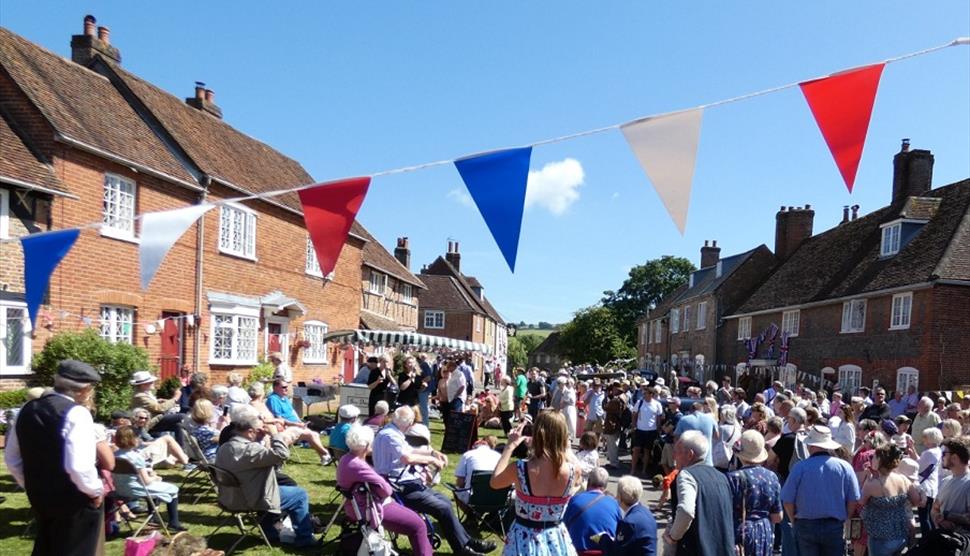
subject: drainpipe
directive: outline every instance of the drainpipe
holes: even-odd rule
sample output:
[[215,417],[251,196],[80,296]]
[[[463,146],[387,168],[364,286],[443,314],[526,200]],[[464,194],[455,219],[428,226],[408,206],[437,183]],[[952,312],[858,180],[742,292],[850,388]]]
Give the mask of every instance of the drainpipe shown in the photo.
[[[193,372],[199,372],[200,366],[202,336],[200,332],[202,324],[201,319],[202,314],[203,274],[203,268],[205,237],[205,214],[203,214],[198,223],[196,254],[196,265],[195,272],[196,280],[195,305],[194,309],[195,319],[195,330]],[[199,205],[207,202],[208,190],[211,184],[211,177],[204,175],[202,183],[203,189],[199,194]]]

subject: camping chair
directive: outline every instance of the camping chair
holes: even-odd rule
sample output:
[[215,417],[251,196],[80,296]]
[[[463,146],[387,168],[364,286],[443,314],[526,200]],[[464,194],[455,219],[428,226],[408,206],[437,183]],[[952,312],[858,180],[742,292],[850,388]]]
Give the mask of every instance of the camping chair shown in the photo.
[[[492,476],[492,471],[475,471],[469,479],[468,486],[461,488],[451,484],[446,485],[448,489],[452,491],[458,508],[458,516],[461,521],[470,521],[479,531],[488,530],[504,539],[509,515],[511,487],[498,490],[492,488],[489,483]],[[459,492],[470,492],[469,498],[467,503],[460,499]]]
[[[228,514],[208,536],[207,541],[211,540],[214,535],[234,517],[241,535],[226,552],[228,556],[255,528],[267,546],[272,549],[272,545],[266,536],[260,524],[263,519],[268,512],[249,508],[226,506],[217,496],[217,504],[221,511],[217,519],[225,514]],[[221,488],[241,488],[240,480],[231,472],[211,464],[212,479],[215,483],[217,491]],[[252,522],[247,529],[246,518]]]
[[[133,500],[140,498],[146,502],[148,509],[144,520],[132,535],[137,537],[143,529],[147,527],[153,518],[158,524],[163,531],[166,538],[172,538],[155,502],[154,498],[149,494],[144,496],[128,499]],[[130,461],[122,457],[115,458],[114,474],[118,474],[133,475],[144,490],[148,492],[147,484],[145,483],[135,467]]]
[[196,466],[182,481],[183,488],[189,477],[201,477],[202,481],[198,485],[200,489],[192,503],[197,505],[201,499],[207,495],[215,492],[216,485],[212,476],[212,469],[213,464],[208,461],[196,438],[186,432],[184,437],[186,453],[189,457],[191,462]]

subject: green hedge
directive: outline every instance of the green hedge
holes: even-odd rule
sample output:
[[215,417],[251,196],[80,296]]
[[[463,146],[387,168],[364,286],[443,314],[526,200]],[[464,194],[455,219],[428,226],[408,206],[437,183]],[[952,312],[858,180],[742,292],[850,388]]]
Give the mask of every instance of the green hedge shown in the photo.
[[4,391],[0,393],[0,409],[14,408],[22,406],[26,401],[26,397],[27,389],[20,389],[18,390]]

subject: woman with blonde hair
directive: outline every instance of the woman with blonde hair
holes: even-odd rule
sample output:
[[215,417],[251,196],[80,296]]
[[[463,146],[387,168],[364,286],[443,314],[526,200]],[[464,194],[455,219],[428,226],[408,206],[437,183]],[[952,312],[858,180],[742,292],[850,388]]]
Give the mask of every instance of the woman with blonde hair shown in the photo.
[[[228,416],[224,413],[216,417],[213,403],[206,399],[200,399],[195,402],[190,412],[192,424],[190,430],[192,437],[196,439],[207,461],[213,463],[215,459],[220,432],[229,422]],[[211,423],[215,421],[215,426]]]
[[837,416],[830,417],[829,426],[832,432],[833,440],[837,441],[841,447],[839,456],[848,461],[851,461],[855,448],[856,440],[856,412],[851,404],[840,404],[841,417]]
[[959,420],[953,419],[947,419],[942,422],[941,427],[940,426],[943,435],[943,439],[946,440],[962,435],[962,426]]
[[246,390],[242,388],[243,378],[241,374],[234,372],[228,375],[227,380],[229,385],[228,388],[226,403],[230,408],[237,404],[249,404],[252,398],[247,394]]
[[522,434],[523,424],[510,433],[509,440],[491,478],[490,485],[494,490],[514,486],[517,494],[515,501],[515,521],[509,530],[505,540],[504,556],[525,555],[559,555],[576,556],[576,551],[563,521],[566,508],[574,488],[581,481],[581,469],[569,450],[569,433],[564,416],[557,412],[541,412],[535,421],[531,441],[531,458],[510,465],[512,454],[518,445],[527,440]]

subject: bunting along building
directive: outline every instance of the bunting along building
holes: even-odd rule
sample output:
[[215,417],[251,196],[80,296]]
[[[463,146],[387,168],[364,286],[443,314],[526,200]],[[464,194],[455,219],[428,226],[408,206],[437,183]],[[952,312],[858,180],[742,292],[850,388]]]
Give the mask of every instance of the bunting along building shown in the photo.
[[473,354],[473,361],[476,373],[480,376],[481,371],[486,368],[493,371],[496,364],[506,372],[508,335],[506,323],[485,296],[483,285],[474,277],[464,275],[461,271],[461,258],[458,242],[449,241],[447,254],[421,269],[420,278],[428,288],[422,293],[418,332],[485,344],[491,351],[491,355]]
[[[82,34],[72,36],[70,60],[0,27],[0,238],[14,238],[29,233],[101,222],[100,228],[86,230],[53,275],[33,331],[25,317],[22,251],[18,242],[0,243],[0,371],[0,385],[12,386],[30,379],[30,357],[55,333],[91,328],[110,342],[128,342],[146,349],[162,377],[175,375],[180,366],[215,374],[219,382],[232,370],[243,374],[272,352],[281,352],[298,380],[329,379],[346,367],[356,369],[358,352],[322,341],[328,330],[369,327],[368,319],[387,318],[402,326],[416,327],[418,279],[399,263],[356,221],[332,274],[323,277],[304,224],[297,194],[227,204],[209,211],[175,243],[147,290],[140,290],[138,255],[140,225],[135,215],[313,183],[313,178],[296,161],[227,124],[213,94],[198,82],[189,98],[178,98],[122,68],[120,50],[110,42],[110,31],[87,16]],[[363,286],[371,271],[389,276],[382,307],[367,298]]]

